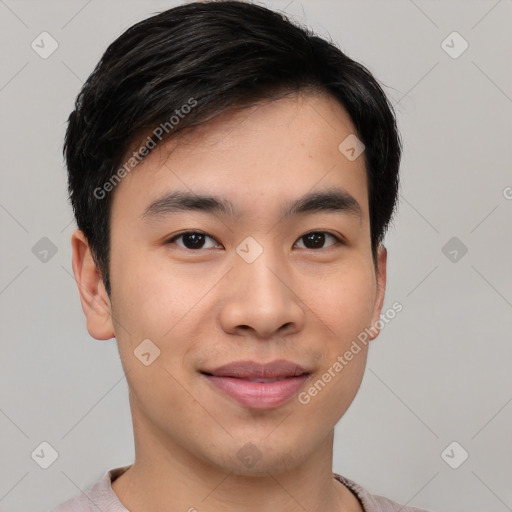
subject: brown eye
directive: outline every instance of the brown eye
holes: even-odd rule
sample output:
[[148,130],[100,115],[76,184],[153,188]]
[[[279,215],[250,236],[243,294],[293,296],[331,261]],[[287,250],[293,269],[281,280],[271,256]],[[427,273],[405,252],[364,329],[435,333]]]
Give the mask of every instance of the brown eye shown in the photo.
[[214,244],[209,247],[205,247],[205,243],[207,239],[214,240],[214,239],[205,233],[197,231],[187,231],[179,234],[168,240],[167,243],[175,243],[175,240],[182,239],[182,245],[177,243],[177,245],[186,249],[194,250],[206,248],[211,248],[217,246]]
[[334,240],[334,243],[329,244],[327,247],[341,243],[340,239],[334,235],[323,231],[315,231],[306,234],[302,236],[299,240],[304,240],[304,244],[306,249],[320,249],[325,248],[324,246],[327,236]]

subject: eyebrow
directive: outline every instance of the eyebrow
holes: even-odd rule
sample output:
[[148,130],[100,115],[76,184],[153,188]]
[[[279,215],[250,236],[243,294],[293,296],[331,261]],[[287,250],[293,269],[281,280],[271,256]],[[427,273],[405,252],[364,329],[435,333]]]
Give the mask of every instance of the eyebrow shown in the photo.
[[[174,191],[161,196],[150,203],[141,216],[143,220],[151,220],[177,213],[191,211],[198,211],[215,215],[223,215],[233,218],[240,216],[233,204],[228,199],[210,195],[193,193],[182,191]],[[362,210],[357,200],[344,189],[336,187],[320,191],[311,192],[285,204],[281,212],[283,219],[297,214],[329,212],[353,215],[362,219]]]

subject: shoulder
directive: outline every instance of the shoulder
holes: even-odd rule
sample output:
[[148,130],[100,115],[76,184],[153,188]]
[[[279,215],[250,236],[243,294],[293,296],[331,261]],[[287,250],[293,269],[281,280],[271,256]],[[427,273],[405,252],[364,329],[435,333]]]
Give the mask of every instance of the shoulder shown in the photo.
[[334,473],[334,477],[352,491],[358,498],[363,508],[364,512],[432,512],[427,510],[414,507],[405,506],[385,497],[377,495],[371,494],[364,488],[355,482],[341,475]]
[[126,508],[121,504],[112,490],[111,483],[114,479],[125,471],[130,466],[124,466],[106,471],[101,478],[80,494],[65,501],[48,512],[98,512],[98,510],[113,512],[127,512]]

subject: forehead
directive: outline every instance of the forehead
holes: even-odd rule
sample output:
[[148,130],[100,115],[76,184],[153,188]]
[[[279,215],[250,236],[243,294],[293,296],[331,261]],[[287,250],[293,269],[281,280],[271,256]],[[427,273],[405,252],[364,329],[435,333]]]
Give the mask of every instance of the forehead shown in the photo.
[[348,160],[339,147],[349,136],[353,137],[356,131],[348,114],[338,101],[327,95],[308,93],[264,102],[249,108],[225,112],[190,132],[161,143],[119,183],[114,192],[113,215],[121,209],[143,214],[149,205],[165,192],[178,191],[226,198],[236,209],[237,214],[255,213],[274,205],[276,214],[283,212],[283,205],[306,193],[324,189],[340,188],[357,199],[364,217],[367,212],[367,185],[365,164],[363,155],[353,160]]

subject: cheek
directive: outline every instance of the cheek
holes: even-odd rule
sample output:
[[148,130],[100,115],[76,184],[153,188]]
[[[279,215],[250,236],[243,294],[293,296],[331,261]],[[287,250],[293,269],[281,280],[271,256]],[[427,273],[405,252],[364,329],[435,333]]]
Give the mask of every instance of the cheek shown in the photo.
[[362,264],[360,265],[348,265],[328,279],[322,279],[321,292],[312,294],[311,298],[312,308],[325,326],[329,327],[328,331],[336,340],[336,345],[348,342],[367,327],[371,322],[376,294],[376,278],[371,265]]
[[371,323],[375,293],[375,279],[371,269],[354,267],[348,273],[335,276],[339,281],[330,280],[326,282],[313,308],[326,335],[322,339],[322,358],[318,371],[311,380],[299,400],[308,412],[305,421],[312,430],[321,415],[325,423],[334,426],[349,407],[357,393],[363,377],[367,359],[368,344],[358,338]]
[[351,360],[343,364],[336,360],[338,356],[342,357],[344,352],[338,353],[312,378],[305,389],[298,396],[298,401],[304,412],[303,416],[304,428],[314,430],[320,428],[325,431],[325,424],[330,428],[334,427],[345,413],[356,396],[362,380],[366,363],[367,349],[363,347],[359,353],[353,356]]
[[149,258],[140,251],[126,243],[120,242],[112,253],[111,260],[112,305],[116,318],[113,320],[119,324],[121,336],[126,336],[128,331],[135,339],[153,338],[157,339],[161,337],[176,324],[190,306],[186,301],[188,295],[183,292],[183,287],[179,279],[174,275],[162,268],[162,263]]
[[163,427],[173,422],[169,414],[186,416],[193,404],[183,387],[186,379],[182,371],[182,362],[188,347],[183,331],[194,329],[187,315],[196,300],[195,295],[183,292],[183,283],[169,276],[148,261],[138,261],[134,258],[117,259],[117,273],[112,278],[112,302],[116,337],[123,367],[132,394],[143,414],[151,417]]
[[[178,269],[169,270],[162,261],[145,254],[118,250],[112,259],[112,267],[117,270],[112,275],[112,305],[116,337],[125,372],[132,370],[134,386],[151,389],[150,382],[157,379],[159,383],[165,382],[162,392],[165,394],[174,383],[170,373],[183,381],[183,363],[186,359],[186,355],[196,344],[196,340],[201,339],[201,325],[197,317],[206,313],[202,310],[212,304],[203,298],[218,278],[215,274],[199,281],[196,275],[187,275]],[[154,352],[159,355],[149,367],[145,367],[136,356],[143,341],[149,339],[155,345]],[[146,342],[151,349],[153,345]]]

